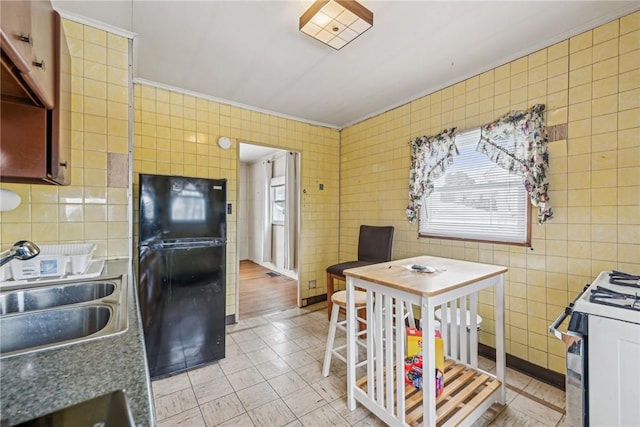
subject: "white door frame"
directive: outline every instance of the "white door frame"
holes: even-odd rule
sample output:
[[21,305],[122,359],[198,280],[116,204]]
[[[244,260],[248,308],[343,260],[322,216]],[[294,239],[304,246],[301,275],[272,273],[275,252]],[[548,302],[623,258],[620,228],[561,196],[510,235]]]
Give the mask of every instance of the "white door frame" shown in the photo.
[[[295,271],[296,275],[297,287],[296,303],[297,307],[301,307],[301,292],[300,267],[302,263],[301,238],[302,226],[302,214],[301,216],[302,202],[302,157],[303,153],[297,150],[271,146],[267,144],[238,140],[237,148],[237,165],[236,169],[237,173],[236,180],[237,184],[236,191],[236,215],[239,215],[242,202],[239,200],[240,182],[240,146],[246,144],[260,147],[271,148],[275,151],[289,151],[298,153],[298,163],[297,186],[296,191],[298,208],[297,213],[296,248],[295,252],[297,261]],[[239,270],[240,258],[239,254],[240,250],[238,239],[239,229],[239,219],[237,216],[236,223],[236,256],[235,311],[235,316],[236,322],[240,320],[239,309],[240,302],[239,287]]]

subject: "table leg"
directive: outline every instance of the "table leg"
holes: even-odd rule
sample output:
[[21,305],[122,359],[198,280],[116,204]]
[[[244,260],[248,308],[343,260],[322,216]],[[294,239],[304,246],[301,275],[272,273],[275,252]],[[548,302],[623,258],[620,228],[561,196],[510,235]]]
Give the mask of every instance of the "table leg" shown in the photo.
[[423,396],[424,426],[436,426],[435,366],[435,346],[434,307],[423,298],[421,314],[422,335],[423,341]]
[[356,407],[356,402],[353,390],[356,385],[356,370],[355,366],[357,362],[356,343],[356,314],[354,288],[351,277],[350,276],[347,280],[346,290],[347,294],[346,298],[347,302],[346,307],[347,333],[347,406],[352,412]]
[[495,288],[495,313],[496,353],[496,374],[497,378],[501,383],[500,392],[498,396],[498,403],[505,404],[506,400],[505,379],[505,365],[504,332],[505,328],[504,309],[504,275],[499,275]]

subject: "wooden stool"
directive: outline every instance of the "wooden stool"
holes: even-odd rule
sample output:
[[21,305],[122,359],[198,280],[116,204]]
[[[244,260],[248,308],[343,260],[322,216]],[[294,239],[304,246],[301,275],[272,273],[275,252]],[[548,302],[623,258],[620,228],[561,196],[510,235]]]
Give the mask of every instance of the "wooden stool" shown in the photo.
[[414,316],[412,304],[409,303],[405,301],[403,301],[401,305],[402,305],[401,310],[403,310],[403,317],[408,325],[410,327],[414,328],[416,327],[415,318]]
[[[333,304],[332,308],[325,354],[322,373],[324,377],[328,377],[330,368],[332,355],[334,355],[346,363],[346,358],[338,352],[346,348],[346,344],[335,348],[334,347],[336,328],[346,332],[346,327],[347,319],[338,322],[339,312],[341,308],[346,309],[346,291],[342,290],[334,293],[331,298]],[[366,334],[366,292],[360,291],[354,291],[355,298],[356,318],[360,323],[359,332],[355,333],[358,338]],[[357,344],[365,347],[365,343],[361,342],[357,339]]]
[[339,280],[346,281],[346,279],[344,276],[340,276],[332,273],[327,272],[327,299],[328,319],[331,320],[332,306],[332,297],[335,291],[335,280]]

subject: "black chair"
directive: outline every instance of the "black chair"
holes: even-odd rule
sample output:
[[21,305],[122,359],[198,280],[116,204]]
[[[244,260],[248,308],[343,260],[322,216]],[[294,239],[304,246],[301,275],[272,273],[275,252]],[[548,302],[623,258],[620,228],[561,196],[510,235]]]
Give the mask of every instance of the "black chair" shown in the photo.
[[358,246],[358,260],[345,262],[329,266],[326,270],[327,274],[327,293],[328,315],[330,319],[333,304],[331,298],[335,288],[334,279],[345,281],[344,270],[389,261],[391,260],[392,245],[394,230],[394,226],[377,226],[361,225],[360,228]]

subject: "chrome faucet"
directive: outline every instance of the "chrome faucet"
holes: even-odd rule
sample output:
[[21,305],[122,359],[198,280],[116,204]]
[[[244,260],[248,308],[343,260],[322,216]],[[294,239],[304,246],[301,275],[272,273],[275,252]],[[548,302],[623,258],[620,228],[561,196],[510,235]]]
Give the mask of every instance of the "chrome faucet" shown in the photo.
[[40,249],[35,243],[24,240],[16,242],[10,250],[8,255],[0,259],[0,266],[4,265],[10,261],[15,258],[21,260],[27,260],[32,258],[36,256],[40,253]]

